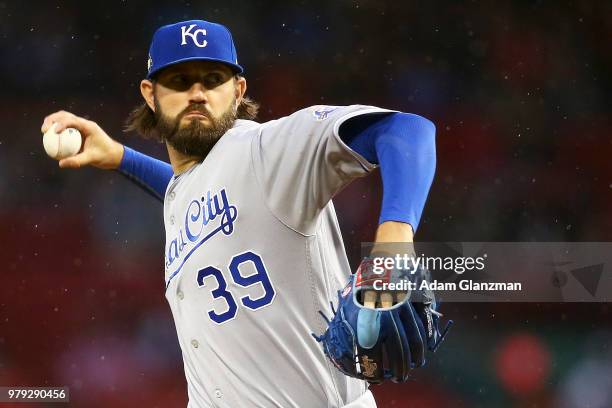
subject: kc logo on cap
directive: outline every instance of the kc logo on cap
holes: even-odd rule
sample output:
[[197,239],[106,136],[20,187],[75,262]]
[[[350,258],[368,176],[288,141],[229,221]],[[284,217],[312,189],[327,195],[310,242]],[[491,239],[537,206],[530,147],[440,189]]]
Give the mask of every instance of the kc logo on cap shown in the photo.
[[188,26],[181,26],[181,30],[182,40],[181,45],[186,45],[186,36],[189,36],[193,41],[196,46],[201,48],[206,47],[208,41],[204,39],[200,44],[197,39],[198,34],[202,34],[202,36],[206,36],[206,31],[204,28],[200,28],[194,31],[192,31],[196,26],[196,24],[192,24]]
[[190,20],[162,26],[154,33],[149,52],[149,59],[147,79],[151,79],[161,70],[169,66],[189,61],[210,61],[225,64],[236,74],[242,73],[243,69],[238,63],[236,51],[231,34],[227,28],[221,24],[200,20]]

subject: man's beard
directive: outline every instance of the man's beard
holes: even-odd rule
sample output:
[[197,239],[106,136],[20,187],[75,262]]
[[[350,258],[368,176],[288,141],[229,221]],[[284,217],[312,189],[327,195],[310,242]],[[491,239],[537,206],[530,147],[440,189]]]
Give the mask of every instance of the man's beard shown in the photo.
[[[220,118],[213,118],[206,109],[203,104],[191,104],[173,119],[165,115],[155,99],[155,106],[156,130],[161,137],[161,140],[166,142],[179,152],[186,155],[198,157],[202,159],[206,157],[216,143],[233,125],[237,116],[235,97],[230,107]],[[203,124],[198,117],[189,120],[188,124],[181,126],[181,120],[184,116],[193,111],[199,112],[206,116],[211,123],[207,125]]]

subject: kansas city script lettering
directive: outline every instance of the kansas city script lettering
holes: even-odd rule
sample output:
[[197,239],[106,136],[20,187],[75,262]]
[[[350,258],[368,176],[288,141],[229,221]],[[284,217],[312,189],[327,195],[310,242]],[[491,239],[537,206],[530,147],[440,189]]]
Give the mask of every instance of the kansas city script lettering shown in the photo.
[[[175,260],[179,259],[184,250],[188,247],[192,247],[194,243],[200,244],[220,232],[226,235],[230,235],[233,231],[234,227],[234,222],[237,217],[237,207],[230,204],[227,195],[226,190],[222,189],[217,194],[211,194],[211,190],[199,199],[193,199],[188,206],[184,218],[184,226],[179,229],[179,235],[171,241],[168,245],[166,256],[166,266],[169,267]],[[214,229],[204,228],[210,224],[217,226]]]

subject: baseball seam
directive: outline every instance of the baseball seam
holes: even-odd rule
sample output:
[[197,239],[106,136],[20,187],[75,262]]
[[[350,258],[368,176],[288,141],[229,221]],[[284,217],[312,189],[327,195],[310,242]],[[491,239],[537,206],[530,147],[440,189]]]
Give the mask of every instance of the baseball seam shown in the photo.
[[58,159],[61,158],[61,134],[56,133],[58,136],[57,150],[56,157],[54,158]]

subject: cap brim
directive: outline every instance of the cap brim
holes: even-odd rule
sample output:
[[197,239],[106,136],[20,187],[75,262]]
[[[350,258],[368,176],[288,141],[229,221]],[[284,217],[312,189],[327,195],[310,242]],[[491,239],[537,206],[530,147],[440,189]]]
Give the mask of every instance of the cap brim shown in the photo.
[[199,57],[188,57],[177,61],[173,61],[164,65],[159,66],[154,68],[153,70],[149,72],[146,78],[151,79],[157,74],[164,69],[169,67],[177,65],[181,63],[192,61],[204,61],[217,62],[222,64],[228,67],[232,70],[234,74],[243,74],[244,70],[241,65],[229,63],[225,60],[217,59],[213,58]]

